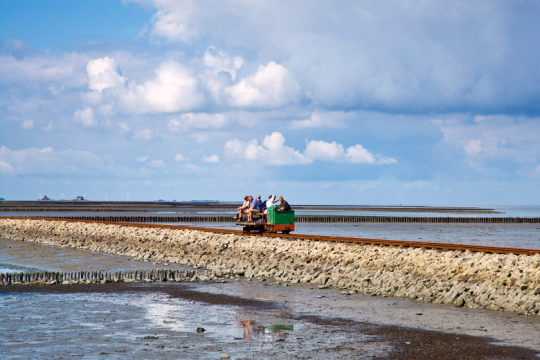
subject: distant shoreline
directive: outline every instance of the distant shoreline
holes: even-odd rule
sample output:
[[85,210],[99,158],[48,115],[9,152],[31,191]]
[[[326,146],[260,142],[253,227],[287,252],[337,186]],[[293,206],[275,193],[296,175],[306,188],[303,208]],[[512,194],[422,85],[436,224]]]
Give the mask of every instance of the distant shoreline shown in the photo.
[[[19,211],[151,211],[156,209],[187,208],[232,209],[236,208],[239,204],[231,202],[180,201],[99,201],[77,200],[59,200],[19,201],[5,200],[0,202],[0,212]],[[305,210],[327,210],[342,211],[383,212],[417,212],[452,213],[500,214],[501,212],[491,208],[469,207],[435,206],[391,206],[351,205],[309,205],[295,204],[294,209]]]

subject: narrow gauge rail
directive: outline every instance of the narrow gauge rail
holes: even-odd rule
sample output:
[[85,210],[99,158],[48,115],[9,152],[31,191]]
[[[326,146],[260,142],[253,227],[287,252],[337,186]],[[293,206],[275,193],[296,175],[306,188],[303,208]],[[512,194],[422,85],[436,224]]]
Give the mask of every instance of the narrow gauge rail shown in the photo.
[[86,220],[76,219],[61,219],[50,217],[30,217],[0,216],[0,219],[20,219],[73,222],[92,223],[137,227],[189,230],[193,230],[216,233],[241,235],[245,236],[276,237],[290,239],[317,241],[342,242],[347,243],[376,245],[387,246],[413,247],[420,248],[447,250],[468,251],[490,253],[525,255],[533,255],[540,254],[540,249],[513,248],[505,247],[484,246],[446,243],[424,242],[394,240],[363,238],[313,235],[301,234],[247,233],[240,230],[224,229],[175,225],[167,225],[144,223]]

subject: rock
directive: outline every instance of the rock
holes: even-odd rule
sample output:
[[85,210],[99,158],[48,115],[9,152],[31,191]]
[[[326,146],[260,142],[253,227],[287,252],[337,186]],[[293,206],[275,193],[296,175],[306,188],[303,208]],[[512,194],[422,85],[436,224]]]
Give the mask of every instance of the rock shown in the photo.
[[201,327],[199,327],[196,329],[197,333],[204,333],[205,331],[205,329]]
[[227,354],[224,353],[220,355],[220,358],[223,359],[230,359],[230,356]]

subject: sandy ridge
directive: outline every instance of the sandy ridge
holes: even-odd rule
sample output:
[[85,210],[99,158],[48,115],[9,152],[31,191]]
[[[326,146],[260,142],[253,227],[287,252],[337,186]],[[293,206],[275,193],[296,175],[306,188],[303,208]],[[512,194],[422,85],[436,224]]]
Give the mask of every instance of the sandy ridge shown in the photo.
[[227,275],[243,275],[249,277],[267,277],[288,282],[312,283],[319,286],[328,286],[377,295],[399,296],[420,299],[427,302],[443,303],[469,307],[508,311],[520,314],[540,315],[540,255],[489,254],[414,248],[404,248],[322,242],[229,235],[196,231],[56,221],[1,219],[0,224],[0,236],[12,239],[94,250],[130,256],[140,259],[173,262],[211,269],[217,278]]

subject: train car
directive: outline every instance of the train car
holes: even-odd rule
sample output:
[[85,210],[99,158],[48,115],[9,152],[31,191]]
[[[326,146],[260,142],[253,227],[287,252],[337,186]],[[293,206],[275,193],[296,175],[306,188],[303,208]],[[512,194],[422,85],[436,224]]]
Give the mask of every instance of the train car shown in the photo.
[[278,211],[278,207],[270,207],[267,212],[266,216],[261,214],[258,217],[254,216],[254,222],[241,221],[237,221],[235,225],[243,226],[243,232],[261,232],[276,233],[280,232],[284,234],[287,234],[294,230],[294,210],[286,211]]

